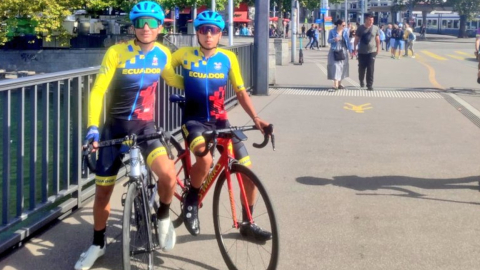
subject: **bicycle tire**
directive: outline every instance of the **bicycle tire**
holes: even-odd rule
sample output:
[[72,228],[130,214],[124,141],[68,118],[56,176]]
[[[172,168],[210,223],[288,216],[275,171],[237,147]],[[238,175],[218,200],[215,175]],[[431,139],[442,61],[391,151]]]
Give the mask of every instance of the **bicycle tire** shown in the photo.
[[[134,182],[129,184],[125,200],[122,231],[122,244],[123,248],[122,252],[123,260],[123,270],[140,269],[153,269],[154,265],[154,256],[153,251],[147,251],[152,248],[152,233],[149,218],[148,211],[145,205],[145,201],[142,193],[137,186],[137,183]],[[147,250],[145,253],[134,255],[131,252]],[[133,231],[130,230],[135,226]]]
[[[179,203],[172,203],[170,207],[170,216],[173,224],[176,229],[183,224],[183,215],[182,211],[183,207],[183,202],[181,199]],[[177,173],[181,170],[180,174],[176,177],[185,185],[187,172],[186,165],[186,161],[183,157],[181,160],[181,164],[177,165],[175,169]],[[186,151],[176,139],[172,136],[170,139],[170,142],[175,149],[178,155]],[[180,185],[176,184],[176,191],[183,199],[184,191]],[[174,199],[175,201],[175,196]]]
[[[213,216],[215,235],[218,244],[223,258],[229,269],[266,269],[271,270],[276,269],[278,263],[279,251],[279,246],[278,229],[273,207],[266,191],[258,177],[248,168],[235,162],[231,169],[231,179],[232,185],[239,182],[234,177],[238,174],[249,177],[257,189],[257,199],[254,205],[254,210],[252,216],[255,223],[264,229],[272,233],[272,239],[264,242],[259,242],[242,236],[238,230],[232,226],[233,223],[226,178],[225,171],[220,175],[215,188],[213,202]],[[239,199],[240,197],[239,188],[234,189],[234,201],[236,208],[236,214],[238,222],[242,222],[242,207]],[[255,247],[250,247],[250,245],[258,245]]]

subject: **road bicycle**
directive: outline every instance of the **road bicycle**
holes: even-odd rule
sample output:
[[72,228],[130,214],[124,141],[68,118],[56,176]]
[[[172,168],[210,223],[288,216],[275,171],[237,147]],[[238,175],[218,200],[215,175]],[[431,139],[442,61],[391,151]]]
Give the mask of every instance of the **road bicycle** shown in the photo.
[[[138,144],[150,140],[160,139],[164,146],[169,139],[169,134],[160,129],[155,133],[139,136],[132,134],[122,138],[104,141],[99,142],[99,148],[104,147],[109,147],[121,145],[120,150],[124,155],[128,155],[129,159],[126,161],[122,158],[128,179],[123,185],[128,191],[122,195],[123,217],[122,234],[123,252],[123,270],[138,269],[147,269],[151,270],[160,263],[155,261],[159,258],[153,252],[160,249],[158,241],[158,231],[156,217],[158,206],[157,182],[154,175],[146,165]],[[84,161],[83,168],[87,165],[93,173],[95,171],[95,166],[90,157],[93,147],[91,142],[84,142],[85,149],[83,153]],[[173,155],[167,146],[167,152],[170,158],[173,159]]]
[[[255,173],[249,168],[238,163],[233,154],[232,139],[236,138],[242,141],[248,139],[242,131],[259,130],[254,126],[246,126],[240,127],[232,126],[228,128],[204,132],[206,148],[203,153],[195,153],[195,155],[204,156],[210,152],[214,157],[215,149],[220,152],[220,156],[209,172],[200,189],[199,196],[199,208],[203,207],[203,202],[210,189],[216,181],[213,197],[213,217],[215,236],[223,258],[229,269],[276,269],[279,255],[279,240],[277,224],[272,204],[265,188]],[[183,200],[190,187],[191,153],[185,139],[183,148],[173,135],[170,140],[178,155],[175,163],[177,171],[177,189],[174,196],[180,200],[180,204],[171,204],[171,217],[176,228],[183,223]],[[266,241],[258,240],[242,231],[240,226],[247,226],[253,223],[272,233],[272,238]],[[272,125],[265,129],[264,141],[260,144],[252,144],[257,148],[263,148],[268,144],[270,136],[274,151],[275,143]],[[254,200],[248,201],[245,191],[245,184],[256,187],[257,193]],[[178,104],[182,108],[184,104],[184,97],[172,94],[170,101]],[[249,221],[242,221],[242,205],[253,205],[252,213],[249,207],[245,207]]]

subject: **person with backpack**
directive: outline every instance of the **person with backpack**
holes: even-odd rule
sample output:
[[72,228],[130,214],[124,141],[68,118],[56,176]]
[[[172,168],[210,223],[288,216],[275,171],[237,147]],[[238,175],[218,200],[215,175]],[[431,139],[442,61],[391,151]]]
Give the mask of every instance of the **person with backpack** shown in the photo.
[[408,57],[408,51],[411,50],[412,54],[412,58],[415,58],[415,54],[414,49],[413,49],[416,38],[415,34],[414,34],[412,29],[409,25],[408,23],[405,24],[406,28],[404,34],[404,39],[407,45],[406,44],[405,53],[404,57]]
[[366,82],[367,90],[373,91],[374,71],[374,66],[376,57],[380,51],[380,47],[379,28],[373,24],[374,20],[373,16],[370,12],[364,15],[364,24],[358,27],[356,34],[354,45],[354,50],[357,51],[356,47],[358,44],[358,57],[359,65],[358,67],[360,87],[363,88],[365,87],[365,72],[366,74]]
[[308,46],[312,44],[314,40],[314,24],[312,24],[310,29],[308,31],[307,29],[306,35],[309,39],[309,42],[306,44],[305,49],[306,51],[308,48]]
[[[405,44],[403,38],[404,32],[402,28],[404,24],[400,23],[397,28],[394,28],[393,32],[392,30],[392,37],[395,41],[395,45],[394,45],[392,58],[395,59],[401,59],[401,51],[405,49],[404,48]],[[396,57],[396,53],[398,49],[398,57]]]

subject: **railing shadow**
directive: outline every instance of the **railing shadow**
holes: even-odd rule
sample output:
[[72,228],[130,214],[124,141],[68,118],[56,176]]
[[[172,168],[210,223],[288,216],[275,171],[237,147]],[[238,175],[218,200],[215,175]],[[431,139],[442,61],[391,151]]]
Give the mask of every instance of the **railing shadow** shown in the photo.
[[[480,202],[472,202],[433,198],[429,198],[428,195],[412,190],[412,188],[428,190],[456,189],[459,190],[465,189],[470,190],[479,190],[479,182],[480,177],[474,176],[462,178],[444,179],[432,179],[401,176],[385,176],[361,177],[354,175],[349,176],[336,176],[331,179],[308,176],[299,177],[295,180],[301,184],[316,186],[322,186],[331,185],[346,188],[353,190],[363,192],[356,195],[370,195],[395,196],[419,199],[439,201],[465,204],[480,205]],[[393,191],[396,193],[378,193],[383,190],[386,191]],[[373,191],[371,194],[364,191]]]

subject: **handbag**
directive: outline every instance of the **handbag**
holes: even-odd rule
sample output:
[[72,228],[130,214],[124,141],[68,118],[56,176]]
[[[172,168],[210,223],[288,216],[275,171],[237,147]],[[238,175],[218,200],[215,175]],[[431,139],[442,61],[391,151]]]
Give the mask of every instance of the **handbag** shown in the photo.
[[[341,46],[337,46],[337,49],[333,51],[333,53],[335,61],[340,61],[345,60],[345,55],[343,51],[340,47]],[[344,42],[346,41],[342,39],[343,43]],[[342,34],[343,36],[343,31]],[[338,49],[339,48],[341,49]]]

